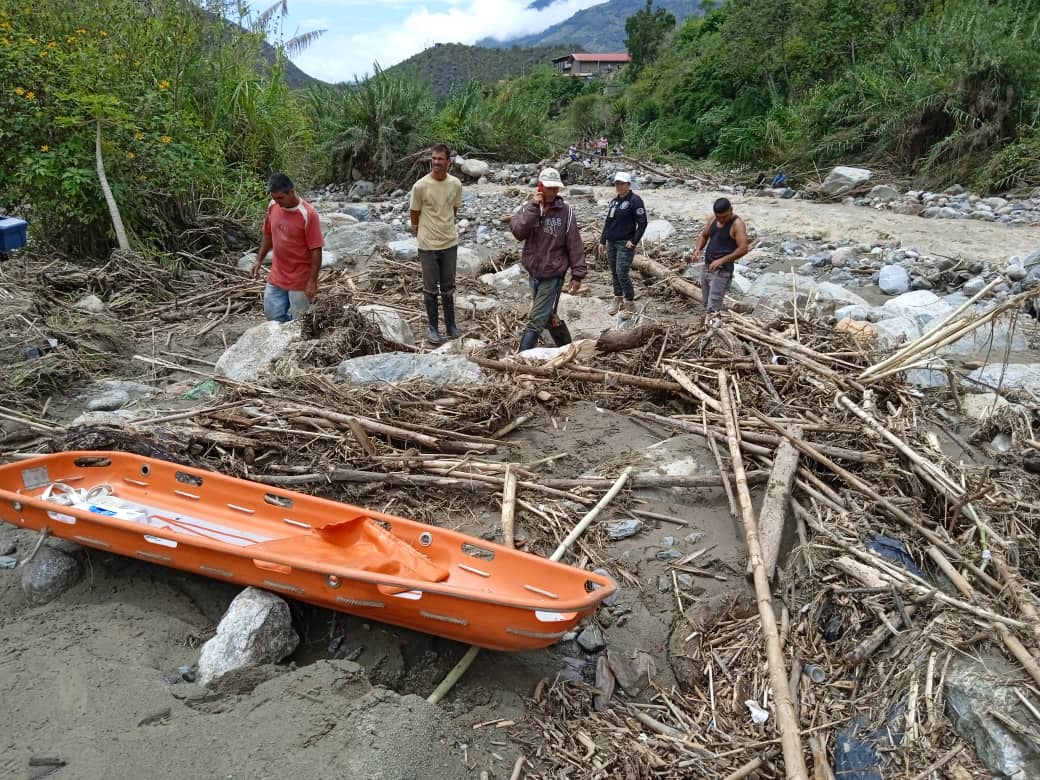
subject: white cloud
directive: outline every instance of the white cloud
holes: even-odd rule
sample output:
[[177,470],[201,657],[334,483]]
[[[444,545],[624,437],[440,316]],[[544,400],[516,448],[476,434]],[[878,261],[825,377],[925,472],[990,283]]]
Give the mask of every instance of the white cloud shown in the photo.
[[[559,0],[541,11],[529,9],[530,0],[468,0],[441,11],[430,11],[425,4],[407,14],[399,23],[382,25],[372,30],[358,31],[350,29],[348,19],[342,22],[327,17],[319,26],[328,31],[293,61],[296,65],[314,77],[333,82],[345,81],[371,73],[373,62],[378,62],[381,67],[389,67],[437,43],[457,43],[472,44],[485,37],[511,38],[538,32],[571,16],[578,11],[600,3],[605,0]],[[395,0],[394,4],[410,5],[414,3]]]

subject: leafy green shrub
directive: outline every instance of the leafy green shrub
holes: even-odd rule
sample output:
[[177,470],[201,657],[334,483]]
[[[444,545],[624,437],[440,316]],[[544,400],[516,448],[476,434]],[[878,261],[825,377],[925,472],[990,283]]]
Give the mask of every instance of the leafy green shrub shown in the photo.
[[0,13],[0,110],[5,118],[0,128],[0,168],[10,172],[4,187],[4,202],[45,227],[48,240],[59,249],[91,255],[102,254],[110,244],[112,225],[99,184],[98,157],[134,245],[173,247],[180,233],[203,217],[202,212],[225,215],[249,201],[260,202],[263,173],[289,165],[300,138],[306,135],[306,121],[279,77],[277,65],[268,76],[259,57],[261,36],[230,29],[226,23],[191,5],[110,0],[70,4],[57,0],[45,0]]

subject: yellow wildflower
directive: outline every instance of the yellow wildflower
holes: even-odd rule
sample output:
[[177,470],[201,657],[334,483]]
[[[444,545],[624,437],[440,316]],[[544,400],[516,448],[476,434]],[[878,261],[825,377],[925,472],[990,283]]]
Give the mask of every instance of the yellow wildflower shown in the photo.
[[26,99],[30,101],[34,101],[36,97],[35,92],[30,90],[25,95]]
[[136,156],[134,152],[129,150],[126,154],[126,155],[128,159],[134,159]]
[[135,139],[139,141],[144,139],[144,133],[140,131],[136,131],[134,135]]
[[57,47],[57,43],[54,41],[50,41],[48,44],[48,48],[52,49]]
[[99,32],[99,36],[103,37],[107,37],[108,35],[107,31],[101,30]]
[[78,28],[74,31],[79,35],[85,35],[87,32],[87,30],[83,28]]
[[9,45],[10,42],[9,42],[8,38],[4,37],[0,37],[0,44],[4,45],[5,46]]
[[75,36],[67,36],[66,40],[69,44],[74,43],[76,39]]
[[49,146],[45,144],[40,146],[40,151],[44,153],[48,152],[49,150]]
[[14,91],[18,96],[24,95],[25,91],[24,88],[20,87],[15,87]]
[[35,45],[37,42],[36,38],[30,35],[27,39],[28,43]]
[[47,50],[41,50],[39,54],[40,57],[46,57],[49,55],[48,54]]
[[167,135],[163,135],[160,139],[163,144],[168,144],[172,141],[171,137]]
[[158,89],[163,90],[167,89],[170,85],[170,80],[165,80],[160,81],[158,85]]

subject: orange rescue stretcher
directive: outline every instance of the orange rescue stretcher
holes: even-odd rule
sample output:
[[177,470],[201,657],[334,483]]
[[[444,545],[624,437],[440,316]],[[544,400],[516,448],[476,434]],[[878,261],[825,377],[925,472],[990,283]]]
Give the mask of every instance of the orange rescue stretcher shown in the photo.
[[309,603],[495,650],[518,651],[541,648],[557,642],[616,589],[611,579],[443,528],[127,452],[62,452],[0,466],[0,519],[17,526],[42,531],[88,546],[218,579],[270,590]]

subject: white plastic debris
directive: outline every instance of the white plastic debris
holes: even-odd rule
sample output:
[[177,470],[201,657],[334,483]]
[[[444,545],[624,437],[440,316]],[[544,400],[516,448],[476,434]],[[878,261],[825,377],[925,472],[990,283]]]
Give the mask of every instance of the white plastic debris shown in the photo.
[[764,709],[754,700],[746,700],[744,704],[748,707],[752,720],[754,724],[759,725],[765,723],[768,719],[770,713]]

